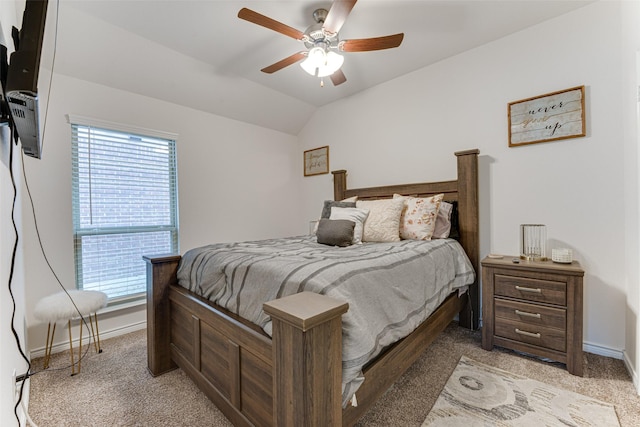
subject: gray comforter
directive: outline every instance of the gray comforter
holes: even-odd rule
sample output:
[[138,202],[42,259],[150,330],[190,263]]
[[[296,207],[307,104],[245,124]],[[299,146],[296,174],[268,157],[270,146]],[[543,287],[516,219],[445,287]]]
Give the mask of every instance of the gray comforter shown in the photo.
[[183,256],[178,272],[178,284],[258,325],[271,335],[271,320],[261,309],[264,302],[302,291],[311,291],[349,302],[349,310],[343,317],[343,404],[347,403],[364,379],[362,375],[362,367],[389,345],[409,334],[434,311],[455,288],[464,291],[475,279],[474,270],[461,245],[453,239],[441,239],[430,241],[405,240],[391,243],[368,243],[341,248],[318,244],[313,236],[296,237],[227,244],[215,244],[190,250]]

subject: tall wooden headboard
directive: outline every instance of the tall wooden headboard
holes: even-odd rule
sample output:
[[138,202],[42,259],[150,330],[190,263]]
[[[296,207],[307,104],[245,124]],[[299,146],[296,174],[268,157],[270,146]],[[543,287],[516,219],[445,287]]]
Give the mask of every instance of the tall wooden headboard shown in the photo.
[[449,181],[416,183],[353,189],[347,189],[346,170],[340,170],[332,171],[334,179],[334,200],[341,200],[357,195],[359,200],[369,200],[391,198],[395,194],[409,195],[419,197],[425,197],[444,193],[444,201],[457,201],[458,209],[458,224],[460,236],[458,240],[465,250],[476,272],[476,280],[469,290],[469,300],[466,306],[460,314],[460,325],[472,329],[477,329],[479,325],[480,304],[478,284],[480,275],[479,266],[479,218],[478,195],[478,161],[479,149],[468,150],[456,152],[457,160],[457,179]]

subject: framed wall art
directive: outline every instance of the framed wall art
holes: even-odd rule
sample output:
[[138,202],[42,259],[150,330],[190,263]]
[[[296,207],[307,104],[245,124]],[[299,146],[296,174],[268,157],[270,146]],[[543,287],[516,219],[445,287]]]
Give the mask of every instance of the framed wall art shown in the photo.
[[511,147],[586,136],[584,89],[584,85],[572,88],[508,103],[509,133],[509,146]]
[[304,151],[304,176],[309,176],[329,173],[329,146],[324,146],[313,149]]

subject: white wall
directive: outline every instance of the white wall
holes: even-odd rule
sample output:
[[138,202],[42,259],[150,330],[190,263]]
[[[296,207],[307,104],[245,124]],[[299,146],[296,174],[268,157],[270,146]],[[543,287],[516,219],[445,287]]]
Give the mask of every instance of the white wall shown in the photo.
[[[54,74],[41,160],[25,158],[25,170],[34,200],[39,230],[48,259],[66,288],[75,288],[73,249],[71,187],[71,133],[65,115],[73,114],[97,118],[107,121],[178,134],[177,148],[178,164],[180,247],[184,250],[207,243],[264,238],[305,233],[307,229],[299,220],[300,216],[296,203],[292,203],[299,191],[300,161],[296,137],[160,101],[56,74]],[[59,286],[44,261],[35,234],[31,211],[25,196],[23,200],[26,277],[26,310],[31,351],[43,349],[46,333],[46,325],[38,323],[33,315],[33,308],[39,299],[60,290]],[[143,306],[100,316],[100,330],[103,334],[142,324],[146,319]],[[58,332],[56,342],[66,342],[66,334]],[[46,92],[42,75],[49,71],[42,71],[39,91]]]
[[[625,221],[637,223],[637,218],[625,217],[625,167],[637,167],[636,161],[625,164],[625,135],[621,126],[623,112],[621,6],[619,2],[599,2],[417,71],[320,109],[300,134],[300,151],[329,143],[332,169],[347,169],[349,186],[358,187],[384,184],[455,179],[455,150],[480,148],[481,256],[490,253],[518,254],[518,224],[531,222],[546,224],[549,247],[570,247],[586,271],[584,292],[585,302],[584,340],[588,348],[621,357],[625,346]],[[585,84],[587,137],[508,148],[507,106],[509,102],[568,88]],[[321,199],[331,197],[331,175],[306,179],[303,183],[306,218],[311,219],[319,215]]]

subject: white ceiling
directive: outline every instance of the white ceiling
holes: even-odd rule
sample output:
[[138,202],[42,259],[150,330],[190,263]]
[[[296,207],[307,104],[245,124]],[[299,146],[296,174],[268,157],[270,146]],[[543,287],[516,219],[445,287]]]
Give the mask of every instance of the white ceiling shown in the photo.
[[[319,79],[308,75],[296,63],[271,75],[260,72],[262,68],[303,49],[303,43],[236,17],[240,8],[246,7],[302,31],[314,23],[312,12],[319,7],[330,9],[331,1],[302,0],[294,1],[195,0],[95,0],[89,1],[59,0],[58,42],[55,71],[94,82],[293,134],[297,134],[316,108],[340,99],[583,6],[591,1],[547,1],[503,0],[499,1],[359,0],[340,31],[340,39],[367,38],[403,32],[405,36],[400,48],[371,52],[345,53],[344,72],[348,82],[336,87],[328,80],[320,88]],[[49,0],[50,16],[57,3]],[[50,19],[47,24],[48,33],[52,23]]]

